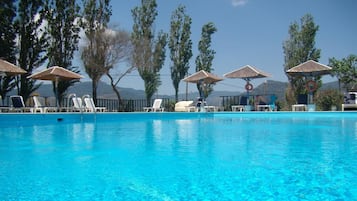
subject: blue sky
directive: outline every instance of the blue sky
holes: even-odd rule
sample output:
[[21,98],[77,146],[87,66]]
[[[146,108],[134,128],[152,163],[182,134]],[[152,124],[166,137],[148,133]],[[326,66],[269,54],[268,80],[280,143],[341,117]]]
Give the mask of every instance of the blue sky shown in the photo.
[[[193,54],[189,72],[194,74],[195,68],[195,59],[198,53],[197,46],[201,33],[202,26],[209,22],[213,22],[218,30],[212,37],[212,47],[216,52],[215,58],[213,62],[214,74],[221,76],[226,73],[248,64],[256,67],[273,75],[267,80],[288,81],[283,71],[284,57],[282,44],[288,37],[289,25],[296,21],[300,23],[301,17],[308,13],[312,14],[315,23],[320,27],[316,37],[316,47],[321,49],[320,63],[328,64],[328,59],[332,57],[339,59],[346,57],[351,54],[357,54],[357,26],[356,22],[357,16],[357,0],[351,0],[233,0],[157,0],[158,6],[158,14],[155,26],[157,31],[162,30],[169,33],[171,14],[179,4],[185,5],[187,13],[192,19],[191,36],[193,43]],[[111,18],[111,24],[117,25],[121,28],[131,31],[133,22],[131,12],[134,7],[140,5],[141,0],[112,0],[113,14]],[[174,90],[170,76],[170,66],[169,51],[167,51],[167,59],[161,71],[162,84],[159,88],[158,94],[174,94]],[[245,81],[238,79],[226,79],[214,86],[214,90],[224,90],[240,92],[244,90]],[[119,82],[119,86],[138,89],[144,89],[144,84],[136,71]],[[255,87],[267,79],[256,79],[251,82]],[[197,91],[195,85],[189,83],[189,92]],[[182,81],[179,93],[184,93],[186,84]],[[323,81],[327,82],[336,80],[326,75]]]

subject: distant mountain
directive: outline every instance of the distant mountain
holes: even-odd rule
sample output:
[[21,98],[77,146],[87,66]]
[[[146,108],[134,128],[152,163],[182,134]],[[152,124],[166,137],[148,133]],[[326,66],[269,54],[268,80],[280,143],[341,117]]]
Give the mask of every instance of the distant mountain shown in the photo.
[[[145,98],[145,94],[144,90],[138,90],[130,88],[124,88],[118,87],[121,97],[122,97],[126,99],[143,99]],[[76,94],[81,96],[87,94],[92,94],[92,82],[87,82],[76,83],[73,87],[70,88],[69,93],[76,93]],[[116,96],[110,84],[108,84],[104,82],[99,82],[98,85],[97,94],[98,92],[98,97],[111,99],[111,98],[115,99],[117,97]]]
[[252,92],[253,95],[260,94],[274,94],[277,96],[278,100],[281,99],[285,99],[285,92],[288,85],[288,83],[286,82],[275,81],[271,80],[267,80],[266,82],[259,85],[255,88]]
[[[81,82],[75,83],[75,85],[69,88],[68,93],[67,91],[68,94],[73,93],[74,93],[78,96],[82,96],[86,94],[92,94],[92,82],[87,81],[89,82]],[[144,90],[137,90],[130,88],[119,88],[120,93],[123,98],[130,99],[141,99],[145,98],[145,95]],[[98,87],[97,94],[98,92],[98,97],[111,99],[112,98],[116,98],[116,96],[111,86],[108,84],[104,82],[100,82],[98,83]],[[54,85],[45,83],[41,85],[41,86],[36,92],[41,96],[47,97],[54,96],[53,90],[53,86]]]
[[339,86],[338,81],[333,81],[335,82],[324,83],[321,88],[321,90],[332,89],[339,89]]
[[[288,86],[288,83],[286,82],[282,82],[270,80],[269,80],[265,83],[263,83],[258,86],[253,90],[252,94],[275,94],[278,98],[279,99],[284,100],[285,98],[285,91]],[[321,90],[334,89],[338,89],[338,83],[336,80],[335,82],[323,83]]]

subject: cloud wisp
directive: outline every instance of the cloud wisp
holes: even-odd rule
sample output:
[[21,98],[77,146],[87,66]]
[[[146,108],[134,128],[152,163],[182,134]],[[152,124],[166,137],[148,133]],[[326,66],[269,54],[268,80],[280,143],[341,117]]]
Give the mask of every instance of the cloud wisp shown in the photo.
[[232,0],[232,4],[234,7],[243,6],[247,3],[248,0]]

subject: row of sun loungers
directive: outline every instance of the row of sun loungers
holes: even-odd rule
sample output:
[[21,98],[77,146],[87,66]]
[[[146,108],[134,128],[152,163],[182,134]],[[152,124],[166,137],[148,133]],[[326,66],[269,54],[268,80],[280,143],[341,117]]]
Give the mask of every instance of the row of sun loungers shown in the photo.
[[[194,101],[180,101],[175,104],[175,109],[174,107],[175,112],[196,112],[201,111],[214,112],[218,111],[218,107],[205,105],[206,103],[203,101],[201,100],[194,104]],[[163,112],[164,110],[165,109],[161,106],[162,102],[162,99],[155,99],[153,103],[152,107],[145,107],[143,108],[144,112]]]
[[86,95],[81,98],[82,97],[77,97],[73,94],[71,94],[68,100],[71,101],[71,104],[67,102],[67,106],[65,107],[43,106],[45,105],[41,103],[39,96],[33,96],[32,99],[33,103],[33,107],[29,107],[25,105],[24,101],[22,96],[15,95],[10,97],[12,103],[11,107],[2,107],[0,108],[0,112],[26,112],[37,113],[60,112],[105,112],[107,108],[103,107],[96,107],[92,98],[88,95]]
[[[269,100],[263,100],[258,97],[256,101],[257,102],[254,109],[256,110],[254,111],[276,111],[277,109],[276,105],[275,104],[276,100],[276,96],[274,95],[271,96],[267,99]],[[236,112],[237,111],[241,112],[244,111],[250,111],[253,109],[251,105],[248,103],[248,99],[246,96],[242,96],[239,101],[239,104],[237,105],[232,105],[231,107],[232,111]]]
[[[60,112],[106,112],[106,107],[96,107],[93,100],[88,94],[82,97],[78,97],[74,94],[70,94],[68,97],[68,104],[64,107],[43,106],[39,96],[32,96],[33,107],[27,107],[24,102],[22,96],[11,96],[10,98],[12,103],[12,107],[0,107],[0,112],[26,112],[37,113]],[[220,110],[220,107],[207,105],[205,101],[199,99],[195,104],[194,101],[180,101],[175,104],[174,110],[177,112],[200,112],[198,111],[216,112]],[[292,105],[292,111],[315,111],[314,105],[309,105],[307,99],[307,95],[299,95],[297,104]],[[272,96],[267,102],[262,101],[258,99],[258,104],[256,104],[254,110],[257,111],[276,111],[277,109],[275,105],[276,97]],[[238,105],[232,105],[231,107],[232,111],[251,111],[253,106],[248,104],[248,101],[247,97],[242,96]],[[155,99],[152,106],[142,108],[146,112],[162,112],[166,110],[162,106],[162,99]],[[355,95],[342,105],[342,111],[347,110],[356,110],[357,106],[356,94]]]
[[[304,94],[302,94],[298,96],[298,100],[297,104],[292,105],[292,111],[315,111],[315,105],[313,104],[308,104],[308,96]],[[357,92],[348,92],[348,93],[345,97],[344,103],[342,104],[341,109],[342,111],[351,110],[357,110]]]
[[205,105],[207,104],[203,101],[201,100],[194,104],[194,101],[180,101],[175,104],[175,112],[197,112],[202,111],[213,112],[217,112],[219,109],[219,107],[215,106]]
[[[106,110],[106,108],[104,107],[96,107],[93,100],[90,96],[87,95],[81,98],[79,97],[72,97],[73,106],[73,110],[81,112],[81,111],[88,112],[105,112]],[[83,103],[84,101],[84,105]]]
[[194,101],[180,101],[175,104],[175,109],[174,107],[175,112],[198,112],[202,111],[211,112],[215,112],[219,111],[220,108],[216,106],[214,106],[206,105],[206,102],[201,100],[200,100],[195,104],[194,105]]

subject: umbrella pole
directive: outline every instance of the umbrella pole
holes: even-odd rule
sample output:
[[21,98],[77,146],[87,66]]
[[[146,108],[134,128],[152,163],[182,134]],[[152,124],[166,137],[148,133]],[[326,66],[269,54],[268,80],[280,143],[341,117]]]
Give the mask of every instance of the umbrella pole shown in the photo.
[[313,104],[313,92],[309,92],[308,95],[308,104]]
[[59,100],[58,93],[58,76],[56,76],[55,81],[55,93],[56,99],[55,97],[56,101],[56,105],[58,111],[59,108],[59,102],[58,98]]
[[248,107],[249,103],[249,90],[246,90],[247,94],[247,102],[246,104]]
[[[249,89],[246,89],[247,95],[247,104],[245,109],[246,111],[250,111],[251,110],[250,105],[250,104]],[[246,86],[250,84],[250,79],[246,79]]]
[[[247,90],[247,102],[246,109],[244,110],[250,111],[250,101],[249,94],[249,90]],[[249,82],[248,81],[248,83],[249,83]]]
[[185,99],[187,102],[188,98],[188,82],[186,82],[186,95]]
[[[307,81],[306,86],[307,91],[308,89],[308,98],[307,102],[308,106],[308,111],[315,111],[315,107],[313,99],[314,93],[316,89],[316,83],[313,78],[314,77],[309,78],[309,75],[308,77],[307,75],[306,80],[308,80],[310,81]],[[313,83],[312,87],[311,85],[310,87],[311,83]]]

